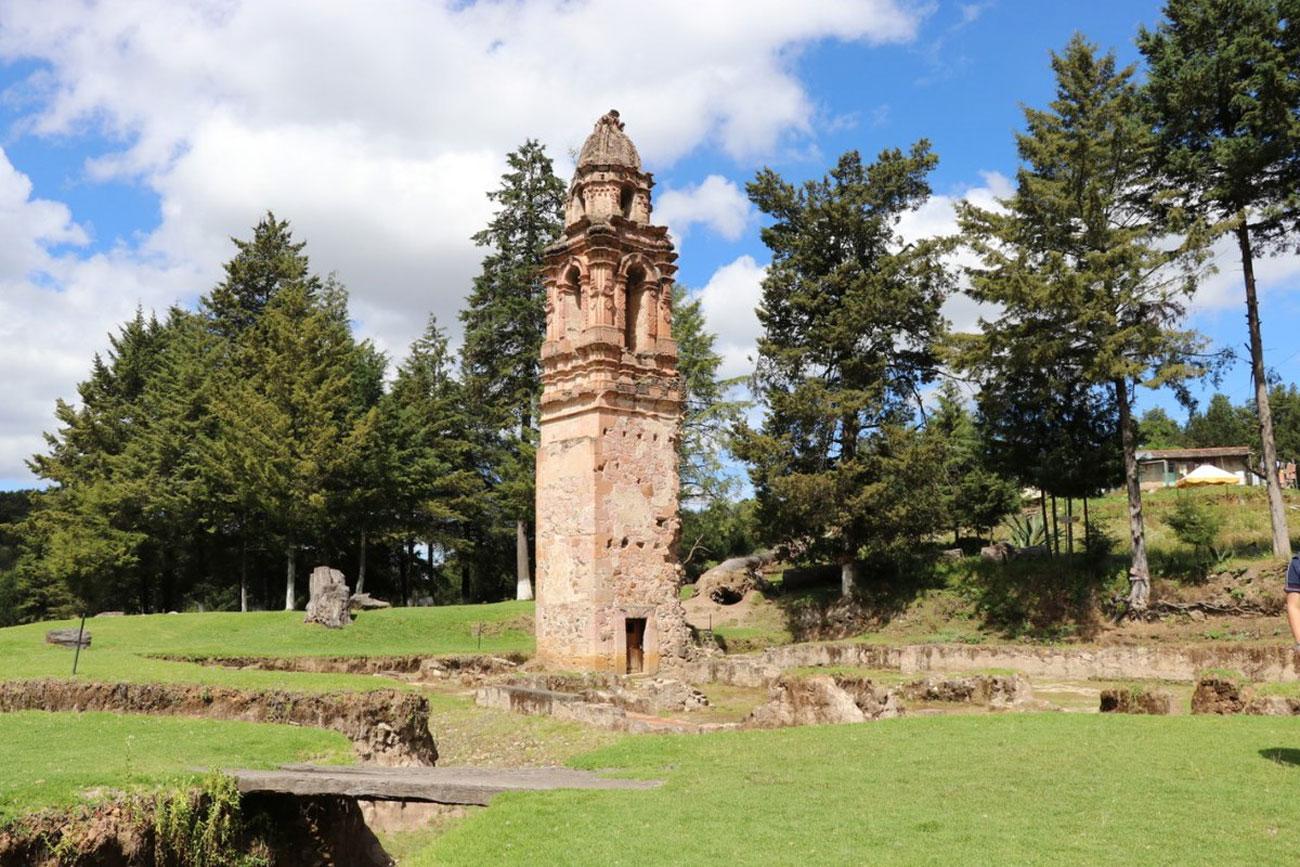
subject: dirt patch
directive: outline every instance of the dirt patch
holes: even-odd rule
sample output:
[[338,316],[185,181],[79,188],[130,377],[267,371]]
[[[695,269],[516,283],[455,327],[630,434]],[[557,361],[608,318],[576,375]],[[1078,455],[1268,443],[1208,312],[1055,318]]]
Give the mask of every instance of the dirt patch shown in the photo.
[[[133,797],[67,811],[47,811],[22,818],[0,830],[0,867],[159,867],[190,862],[161,844],[156,824],[158,801],[156,797]],[[388,867],[393,863],[367,825],[357,801],[347,798],[298,798],[286,796],[250,796],[242,799],[240,808],[242,831],[229,847],[223,847],[222,855],[248,858],[251,863],[263,863],[278,867],[316,867],[328,864],[345,864],[360,867]],[[196,812],[203,810],[205,795],[195,793],[190,800]]]
[[360,761],[394,766],[435,764],[438,754],[429,727],[428,700],[414,693],[386,690],[358,693],[332,693],[308,694],[274,690],[253,691],[196,685],[81,682],[50,680],[0,682],[0,712],[27,710],[60,711],[106,711],[304,725],[337,731],[349,738]]

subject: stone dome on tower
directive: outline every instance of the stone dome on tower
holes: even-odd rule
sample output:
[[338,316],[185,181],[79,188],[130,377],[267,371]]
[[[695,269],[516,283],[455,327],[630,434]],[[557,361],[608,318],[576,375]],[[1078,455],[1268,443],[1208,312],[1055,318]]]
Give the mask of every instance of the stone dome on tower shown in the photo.
[[577,164],[579,169],[591,166],[619,166],[629,168],[639,172],[642,166],[636,147],[624,132],[624,123],[620,120],[619,111],[611,109],[596,122],[595,128],[582,147]]

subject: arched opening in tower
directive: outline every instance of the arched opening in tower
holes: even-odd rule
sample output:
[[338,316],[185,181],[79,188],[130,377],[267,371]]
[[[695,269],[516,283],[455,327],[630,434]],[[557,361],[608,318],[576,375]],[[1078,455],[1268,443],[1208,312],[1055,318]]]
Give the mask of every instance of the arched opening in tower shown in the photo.
[[635,197],[635,188],[628,184],[621,187],[620,198],[620,210],[623,217],[631,219]]
[[581,274],[577,266],[572,266],[566,271],[563,283],[563,294],[564,314],[563,319],[565,336],[572,338],[583,329]]
[[629,269],[627,277],[627,299],[625,321],[625,345],[628,351],[634,353],[645,350],[649,335],[648,321],[649,307],[646,296],[647,288],[646,273],[643,267],[637,265]]

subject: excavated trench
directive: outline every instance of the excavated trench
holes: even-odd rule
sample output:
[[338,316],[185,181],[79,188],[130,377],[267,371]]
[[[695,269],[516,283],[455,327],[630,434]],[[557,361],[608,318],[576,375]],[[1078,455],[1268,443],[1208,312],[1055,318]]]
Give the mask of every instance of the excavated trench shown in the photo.
[[[156,800],[148,797],[122,798],[71,811],[51,811],[29,816],[0,829],[0,867],[169,867],[176,864],[199,863],[192,852],[179,854],[160,837]],[[221,851],[222,856],[244,856],[252,863],[263,863],[278,867],[318,867],[322,865],[354,865],[358,867],[390,867],[393,863],[366,820],[364,805],[354,798],[325,796],[311,797],[263,794],[245,796],[240,800],[241,830]],[[204,809],[206,796],[198,794],[191,801],[196,811]]]
[[139,684],[45,680],[0,682],[0,712],[31,710],[54,711],[107,711],[123,713],[183,716],[310,726],[338,731],[349,738],[359,761],[392,766],[435,765],[438,754],[429,726],[429,705],[423,696],[394,689],[355,693],[301,693],[278,690],[244,690],[222,687],[175,684]]

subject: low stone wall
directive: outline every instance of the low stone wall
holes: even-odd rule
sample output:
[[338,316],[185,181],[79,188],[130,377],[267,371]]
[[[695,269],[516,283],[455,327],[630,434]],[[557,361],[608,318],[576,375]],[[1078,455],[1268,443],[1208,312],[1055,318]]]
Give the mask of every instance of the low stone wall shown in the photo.
[[695,734],[738,728],[737,724],[698,724],[676,719],[655,717],[605,701],[593,701],[583,694],[513,684],[484,685],[476,691],[476,705],[519,714],[546,716],[615,731],[635,733],[662,733]]
[[1013,645],[917,645],[897,647],[851,643],[810,643],[771,648],[756,654],[731,657],[708,657],[689,664],[686,677],[695,682],[716,682],[748,687],[771,686],[785,670],[800,667],[850,666],[899,671],[906,674],[933,672],[950,673],[991,669],[1009,669],[1028,676],[1076,680],[1095,679],[1151,679],[1193,683],[1205,669],[1237,670],[1250,680],[1268,682],[1300,680],[1296,665],[1296,655],[1289,646],[1099,647],[1052,647]]
[[238,669],[314,673],[338,673],[380,675],[411,675],[423,679],[437,679],[468,675],[477,677],[507,673],[515,670],[526,658],[520,655],[493,656],[483,655],[467,655],[432,657],[415,655],[358,657],[352,656],[249,657],[226,656],[156,655],[151,658]]
[[1300,716],[1300,697],[1269,695],[1261,695],[1249,685],[1218,677],[1209,677],[1199,681],[1192,697],[1192,713],[1197,714],[1238,714],[1272,716]]
[[275,690],[248,691],[222,687],[175,684],[138,684],[48,680],[0,682],[0,712],[27,710],[60,711],[108,711],[126,713],[203,717],[218,719],[303,725],[339,731],[351,740],[359,761],[392,766],[434,765],[438,754],[429,726],[428,700],[417,694],[392,690],[352,693],[309,694]]
[[1146,689],[1130,687],[1104,689],[1100,695],[1099,712],[1104,713],[1119,713],[1143,715],[1170,715],[1177,712],[1175,696],[1167,690],[1159,689]]

